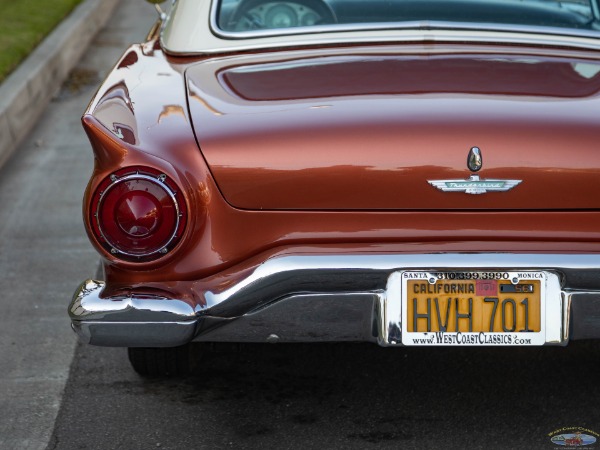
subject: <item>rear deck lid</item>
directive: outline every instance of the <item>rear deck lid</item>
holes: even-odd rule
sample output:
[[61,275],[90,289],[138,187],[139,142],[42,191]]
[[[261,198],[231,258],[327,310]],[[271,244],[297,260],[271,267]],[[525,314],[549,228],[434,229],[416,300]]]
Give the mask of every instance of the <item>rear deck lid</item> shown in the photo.
[[[197,140],[223,195],[232,206],[245,209],[378,210],[483,210],[537,210],[596,209],[600,206],[600,98],[600,65],[597,61],[559,56],[526,56],[509,53],[429,53],[364,50],[359,52],[333,51],[325,56],[309,51],[206,60],[186,70],[190,109]],[[482,167],[468,166],[468,159],[474,146],[480,149]]]

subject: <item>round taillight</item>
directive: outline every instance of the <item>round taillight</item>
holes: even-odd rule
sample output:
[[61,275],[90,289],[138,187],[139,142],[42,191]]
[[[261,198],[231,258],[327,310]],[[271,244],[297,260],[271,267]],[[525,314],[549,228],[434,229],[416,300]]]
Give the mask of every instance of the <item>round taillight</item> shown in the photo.
[[167,253],[177,244],[185,228],[186,214],[185,202],[174,182],[165,175],[153,169],[143,167],[133,167],[116,172],[101,182],[92,200],[91,222],[94,233],[103,247],[112,254],[123,259],[133,261],[146,261],[158,258]]

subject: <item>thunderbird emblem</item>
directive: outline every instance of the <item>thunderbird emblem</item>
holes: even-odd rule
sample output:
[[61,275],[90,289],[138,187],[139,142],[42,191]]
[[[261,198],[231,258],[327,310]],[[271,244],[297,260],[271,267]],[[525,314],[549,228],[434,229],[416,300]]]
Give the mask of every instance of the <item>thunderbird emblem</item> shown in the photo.
[[522,180],[481,179],[478,175],[471,175],[471,177],[465,180],[458,179],[444,180],[429,180],[428,182],[436,188],[446,192],[463,192],[469,194],[483,194],[489,192],[502,192],[507,191],[518,185]]

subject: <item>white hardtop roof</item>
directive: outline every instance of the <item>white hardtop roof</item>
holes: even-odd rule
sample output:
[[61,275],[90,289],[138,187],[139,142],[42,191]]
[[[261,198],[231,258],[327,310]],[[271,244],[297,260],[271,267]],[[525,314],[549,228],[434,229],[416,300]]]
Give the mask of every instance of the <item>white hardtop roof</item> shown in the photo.
[[585,48],[600,51],[600,40],[591,33],[560,29],[553,30],[530,27],[494,26],[486,29],[477,24],[458,24],[425,22],[397,24],[389,24],[350,29],[337,26],[229,33],[218,29],[216,17],[216,0],[177,0],[166,20],[161,36],[162,47],[168,53],[178,55],[195,55],[282,48],[301,47],[328,44],[350,44],[443,42],[500,43]]

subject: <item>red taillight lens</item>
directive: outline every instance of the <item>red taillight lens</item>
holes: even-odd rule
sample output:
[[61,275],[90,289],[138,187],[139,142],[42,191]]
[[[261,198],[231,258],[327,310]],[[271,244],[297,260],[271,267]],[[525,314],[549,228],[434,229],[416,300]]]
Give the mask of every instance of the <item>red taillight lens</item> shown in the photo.
[[154,169],[138,167],[133,167],[116,172],[100,184],[92,200],[91,223],[98,240],[106,250],[123,259],[133,261],[146,261],[155,259],[167,253],[177,244],[185,228],[186,216],[185,202],[175,184],[164,175]]

